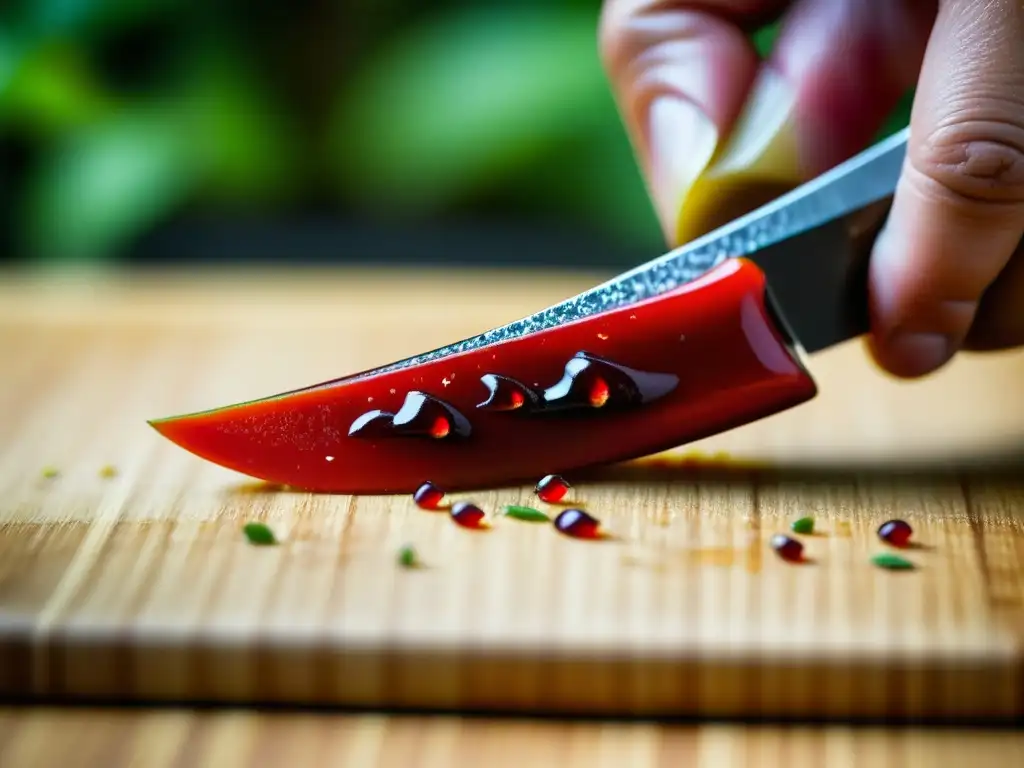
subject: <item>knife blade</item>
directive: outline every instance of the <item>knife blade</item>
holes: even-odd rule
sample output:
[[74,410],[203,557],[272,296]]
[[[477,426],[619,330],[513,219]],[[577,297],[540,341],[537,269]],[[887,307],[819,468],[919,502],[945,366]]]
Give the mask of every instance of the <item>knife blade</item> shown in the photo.
[[451,490],[535,480],[541,476],[655,453],[772,415],[815,397],[818,388],[803,364],[805,355],[853,338],[867,331],[867,254],[889,208],[906,153],[907,128],[804,185],[710,233],[574,297],[525,318],[441,348],[349,376],[258,400],[149,422],[163,436],[201,458],[263,480],[321,492],[368,493],[410,492],[427,479]]

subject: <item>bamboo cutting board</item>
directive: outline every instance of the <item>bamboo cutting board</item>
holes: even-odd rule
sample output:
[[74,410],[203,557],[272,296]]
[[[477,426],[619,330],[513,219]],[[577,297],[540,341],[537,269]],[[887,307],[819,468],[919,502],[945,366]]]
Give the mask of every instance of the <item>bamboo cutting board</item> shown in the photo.
[[[834,350],[811,361],[822,395],[806,406],[660,457],[576,477],[575,495],[620,537],[612,543],[571,542],[544,525],[502,520],[486,534],[460,530],[442,514],[420,511],[407,498],[312,495],[264,486],[205,463],[162,440],[144,419],[259,397],[387,362],[511,320],[592,284],[595,276],[345,273],[264,275],[0,276],[0,693],[10,696],[335,704],[605,713],[873,717],[1016,717],[1022,711],[1021,641],[1024,634],[1024,477],[1013,460],[1024,442],[1024,354],[965,358],[941,374],[917,384],[893,382],[868,365],[858,344]],[[892,516],[911,521],[921,546],[906,553],[918,569],[889,573],[870,565],[870,556],[885,549],[873,531]],[[803,538],[812,562],[798,567],[777,560],[766,542],[798,516],[814,515],[820,534]],[[529,487],[466,494],[490,511],[509,503],[533,503]],[[238,531],[249,520],[265,520],[284,540],[278,547],[251,547]],[[693,469],[684,458],[726,452],[737,462],[733,470]],[[411,571],[396,567],[395,550],[406,542],[415,545],[427,567]]]
[[297,712],[208,711],[32,708],[0,711],[0,760],[6,768],[73,766],[80,768],[266,768],[281,766],[316,766],[320,768],[433,768],[439,766],[486,766],[490,768],[520,768],[527,766],[662,768],[835,768],[935,768],[939,766],[1002,768],[1024,765],[1024,736],[1004,729],[850,727],[840,723],[824,727],[796,724],[678,723],[654,725],[643,721],[546,721],[537,719],[392,716]]

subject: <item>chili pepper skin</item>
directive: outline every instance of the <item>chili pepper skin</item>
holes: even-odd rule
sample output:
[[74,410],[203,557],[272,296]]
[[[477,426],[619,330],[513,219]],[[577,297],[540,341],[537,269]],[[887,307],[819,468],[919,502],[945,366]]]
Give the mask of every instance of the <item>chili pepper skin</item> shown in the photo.
[[[203,459],[263,480],[317,492],[369,494],[412,493],[427,479],[450,491],[532,482],[538,477],[647,455],[760,419],[812,399],[818,390],[768,304],[764,274],[750,260],[728,259],[695,281],[648,299],[540,331],[404,367],[388,366],[261,400],[149,422],[160,434]],[[494,409],[496,381],[516,397],[502,397]]]

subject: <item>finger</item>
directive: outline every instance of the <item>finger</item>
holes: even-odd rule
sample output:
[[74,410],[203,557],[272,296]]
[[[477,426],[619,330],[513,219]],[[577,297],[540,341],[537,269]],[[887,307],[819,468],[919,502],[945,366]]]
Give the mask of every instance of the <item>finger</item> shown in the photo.
[[919,70],[932,17],[928,2],[895,2],[891,0],[798,0],[786,14],[770,60],[762,67],[745,100],[743,111],[713,160],[687,194],[677,227],[677,242],[692,239],[775,198],[865,148],[902,95],[913,85]]
[[794,89],[794,121],[802,175],[806,178],[817,175],[866,148],[903,95],[912,87],[918,78],[935,12],[935,2],[884,0],[799,0],[786,15],[770,62]]
[[758,58],[742,27],[783,6],[783,0],[705,0],[693,3],[652,0],[607,0],[603,8],[600,26],[600,51],[618,106],[631,139],[667,240],[675,243],[677,217],[689,188],[710,162],[722,137],[727,136],[741,109],[757,71]]
[[1010,261],[986,291],[981,300],[973,322],[962,348],[977,351],[993,351],[1024,345],[1024,247],[1019,247]]
[[880,364],[897,376],[921,376],[943,365],[962,345],[974,319],[980,298],[1008,263],[1024,233],[1024,6],[1017,0],[943,0],[929,43],[913,111],[908,155],[886,227],[876,243],[869,268],[874,355]]

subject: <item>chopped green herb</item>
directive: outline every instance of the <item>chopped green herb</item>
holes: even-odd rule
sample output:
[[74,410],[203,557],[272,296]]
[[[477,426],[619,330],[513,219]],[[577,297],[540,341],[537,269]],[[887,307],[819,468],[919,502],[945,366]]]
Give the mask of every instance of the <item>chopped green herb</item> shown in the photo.
[[801,534],[811,534],[814,529],[814,521],[812,517],[803,517],[794,521],[791,525],[791,530],[796,533]]
[[503,514],[508,517],[527,522],[549,522],[551,517],[541,511],[531,507],[515,505],[509,505],[504,508]]
[[398,554],[398,562],[402,567],[409,568],[413,568],[419,566],[419,559],[415,548],[411,545],[406,545],[401,547]]
[[59,471],[56,467],[48,466],[43,468],[42,472],[42,476],[49,479],[57,477],[59,475]]
[[872,561],[876,566],[891,570],[908,570],[915,569],[913,563],[898,555],[886,553],[873,556]]
[[267,525],[257,522],[252,522],[246,524],[243,528],[243,533],[251,544],[260,545],[269,545],[276,544],[277,540],[273,532]]

